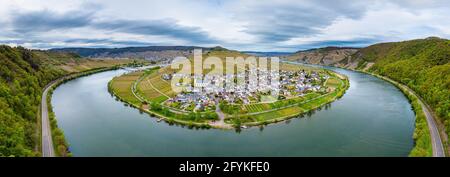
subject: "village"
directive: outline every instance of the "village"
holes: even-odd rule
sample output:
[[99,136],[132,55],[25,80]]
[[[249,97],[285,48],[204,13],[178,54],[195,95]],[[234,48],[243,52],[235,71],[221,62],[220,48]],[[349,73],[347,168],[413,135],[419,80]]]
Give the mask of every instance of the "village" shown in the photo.
[[161,75],[162,79],[168,81],[175,77],[189,78],[191,82],[180,82],[175,85],[183,87],[183,91],[174,97],[167,100],[164,104],[170,107],[185,111],[192,111],[196,112],[209,111],[216,109],[216,105],[220,102],[225,102],[229,104],[240,104],[245,105],[264,102],[273,102],[279,100],[288,99],[302,96],[307,93],[314,92],[319,92],[324,93],[328,90],[323,86],[325,81],[330,77],[328,75],[314,71],[307,71],[303,70],[297,71],[288,71],[280,70],[279,72],[263,71],[252,69],[245,72],[236,74],[212,75],[197,75],[167,74]]

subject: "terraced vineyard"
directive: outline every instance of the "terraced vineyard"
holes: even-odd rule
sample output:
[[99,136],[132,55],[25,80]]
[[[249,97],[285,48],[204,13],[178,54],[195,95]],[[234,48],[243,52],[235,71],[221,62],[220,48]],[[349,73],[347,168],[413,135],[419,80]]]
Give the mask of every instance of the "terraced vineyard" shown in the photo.
[[244,105],[245,110],[246,110],[250,113],[259,112],[270,109],[272,109],[270,105],[268,104],[262,103],[260,104],[254,104]]
[[141,101],[137,98],[135,96],[132,92],[132,87],[134,83],[143,73],[144,72],[134,72],[122,76],[120,77],[115,77],[109,84],[108,88],[116,95],[120,98],[132,104],[136,104],[137,105],[141,104]]
[[171,88],[170,83],[166,82],[160,78],[160,70],[164,70],[162,69],[158,69],[144,77],[142,80],[137,83],[137,88],[138,92],[142,95],[149,101],[160,103],[164,102],[166,100],[175,94],[171,92]]

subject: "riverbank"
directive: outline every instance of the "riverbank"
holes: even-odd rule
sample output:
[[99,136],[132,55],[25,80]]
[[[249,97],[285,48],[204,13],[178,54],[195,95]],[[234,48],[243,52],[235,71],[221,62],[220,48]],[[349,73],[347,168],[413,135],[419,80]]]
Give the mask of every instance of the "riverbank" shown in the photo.
[[[329,93],[315,94],[310,95],[308,94],[303,97],[292,99],[282,100],[275,103],[273,109],[265,109],[264,111],[239,114],[237,116],[233,114],[224,114],[220,120],[216,120],[218,116],[214,116],[208,112],[196,113],[176,111],[164,105],[164,100],[171,98],[165,94],[162,94],[160,89],[165,90],[170,89],[170,85],[164,81],[160,81],[160,70],[152,70],[150,71],[129,73],[118,77],[114,77],[108,84],[108,89],[111,95],[115,96],[119,100],[141,111],[157,117],[171,124],[174,123],[198,128],[239,129],[245,126],[250,126],[265,125],[290,119],[302,114],[309,114],[313,111],[320,108],[329,103],[343,96],[349,87],[348,77],[329,70],[325,70],[328,75],[330,75],[334,83],[330,82],[333,87]],[[255,104],[251,104],[245,107],[251,107]],[[281,107],[278,103],[286,105]],[[217,115],[217,105],[215,113]],[[155,82],[157,86],[153,86]],[[274,113],[280,113],[275,115]]]

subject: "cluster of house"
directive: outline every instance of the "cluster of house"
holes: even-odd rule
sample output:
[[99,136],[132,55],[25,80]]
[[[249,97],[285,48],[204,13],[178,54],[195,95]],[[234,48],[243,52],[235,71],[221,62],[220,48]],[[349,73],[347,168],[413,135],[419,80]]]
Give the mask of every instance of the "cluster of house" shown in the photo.
[[197,92],[192,92],[188,93],[184,92],[186,93],[181,93],[176,96],[177,97],[171,98],[165,103],[170,105],[171,104],[176,102],[180,104],[179,105],[178,109],[185,110],[192,106],[194,106],[192,110],[197,111],[201,111],[205,110],[206,107],[214,107],[216,103],[215,100],[215,96],[212,94],[200,94]]
[[260,101],[260,96],[275,91],[286,97],[295,96],[300,96],[307,91],[319,91],[322,87],[322,81],[327,79],[328,76],[320,76],[317,72],[293,71],[282,71],[277,72],[253,70],[248,70],[245,72],[236,74],[214,75],[198,75],[166,74],[162,75],[162,79],[169,80],[174,77],[189,78],[191,82],[181,83],[177,83],[177,86],[182,86],[185,90],[176,96],[168,100],[167,103],[172,103],[176,102],[181,103],[181,109],[184,109],[195,104],[195,110],[201,110],[208,106],[214,106],[220,99],[230,103],[249,104]]
[[324,81],[330,77],[327,75],[320,76],[317,72],[314,72],[308,73],[303,70],[301,71],[281,71],[281,77],[280,81],[282,86],[281,93],[282,95],[287,96],[301,96],[304,92],[308,91],[312,91],[316,92],[321,90],[322,89],[326,89],[321,85],[323,85],[323,81]]

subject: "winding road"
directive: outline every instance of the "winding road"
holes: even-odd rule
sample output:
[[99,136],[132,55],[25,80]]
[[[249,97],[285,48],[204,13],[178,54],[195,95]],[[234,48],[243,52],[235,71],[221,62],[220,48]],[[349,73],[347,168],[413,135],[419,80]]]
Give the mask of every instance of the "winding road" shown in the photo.
[[427,119],[428,126],[430,131],[430,134],[432,142],[433,153],[433,157],[445,157],[444,149],[443,144],[441,138],[439,134],[439,131],[436,125],[436,123],[432,115],[429,110],[428,106],[423,103],[422,100],[419,99],[419,103],[421,104],[423,111]]
[[42,127],[41,131],[42,139],[41,137],[42,143],[41,142],[42,149],[42,156],[45,157],[55,157],[54,149],[51,132],[50,122],[48,113],[47,96],[49,89],[57,82],[55,81],[46,86],[43,92],[41,100],[41,123]]

